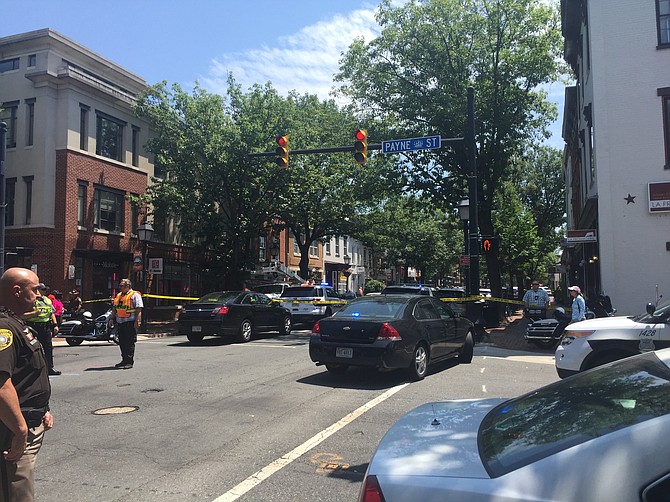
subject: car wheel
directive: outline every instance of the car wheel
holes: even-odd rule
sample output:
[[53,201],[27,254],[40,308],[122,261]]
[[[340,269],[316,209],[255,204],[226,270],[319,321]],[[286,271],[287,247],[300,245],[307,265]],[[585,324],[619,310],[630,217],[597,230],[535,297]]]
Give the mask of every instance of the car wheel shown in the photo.
[[348,369],[348,365],[330,364],[326,364],[325,366],[328,371],[334,374],[341,374],[345,373]]
[[240,342],[248,342],[251,340],[253,332],[253,326],[251,320],[245,319],[240,323],[239,334],[238,338]]
[[190,333],[186,335],[189,342],[196,344],[202,342],[204,335],[200,334],[196,334]]
[[429,360],[429,354],[424,344],[420,343],[414,348],[412,360],[408,368],[410,379],[414,381],[422,380],[426,376]]
[[66,343],[71,346],[77,346],[81,345],[83,341],[82,339],[70,338],[66,338]]
[[279,331],[281,335],[286,335],[290,334],[292,327],[292,321],[290,316],[286,316],[283,321],[282,325]]
[[468,364],[472,362],[474,350],[474,337],[472,333],[468,331],[466,338],[458,356],[458,360],[459,364]]

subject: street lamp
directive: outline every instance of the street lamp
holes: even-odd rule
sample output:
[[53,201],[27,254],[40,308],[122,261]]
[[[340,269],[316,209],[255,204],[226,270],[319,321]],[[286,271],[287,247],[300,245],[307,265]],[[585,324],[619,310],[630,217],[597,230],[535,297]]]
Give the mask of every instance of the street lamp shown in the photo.
[[[458,206],[459,216],[463,223],[464,241],[464,255],[469,257],[469,230],[470,208],[469,199],[464,199],[459,202]],[[470,293],[469,274],[469,263],[465,273],[465,286],[466,294],[468,297]]]
[[349,291],[348,286],[348,278],[350,274],[349,268],[351,261],[351,257],[347,254],[345,254],[343,258],[346,269],[342,272],[345,276],[345,292]]
[[[154,230],[151,224],[144,222],[136,228],[137,233],[139,240],[142,244],[142,294],[146,296],[147,280],[147,255],[148,243],[153,239]],[[142,312],[141,331],[144,332],[146,327],[147,315],[146,305],[145,305]]]

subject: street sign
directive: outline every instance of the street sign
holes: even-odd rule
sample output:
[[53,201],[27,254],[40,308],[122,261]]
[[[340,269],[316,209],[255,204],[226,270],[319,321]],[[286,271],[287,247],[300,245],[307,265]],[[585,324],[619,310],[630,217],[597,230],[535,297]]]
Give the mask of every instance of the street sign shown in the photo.
[[461,255],[460,258],[460,265],[465,266],[469,266],[470,264],[470,256],[468,255]]
[[439,149],[441,146],[441,136],[437,135],[438,136],[433,136],[414,138],[402,139],[386,141],[382,141],[382,153],[395,153],[407,151],[434,149]]

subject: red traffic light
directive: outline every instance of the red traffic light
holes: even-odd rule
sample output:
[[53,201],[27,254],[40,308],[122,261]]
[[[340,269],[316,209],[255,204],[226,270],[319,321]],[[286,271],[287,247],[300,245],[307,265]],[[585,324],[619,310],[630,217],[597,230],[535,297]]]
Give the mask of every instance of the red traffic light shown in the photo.
[[289,158],[288,141],[288,136],[277,136],[276,139],[277,146],[275,152],[276,156],[275,158],[275,162],[277,166],[284,169],[288,167]]
[[355,139],[359,141],[362,141],[367,138],[367,131],[365,130],[360,129],[355,132]]
[[286,136],[277,136],[276,140],[277,144],[281,147],[286,147],[286,146],[288,143],[288,137]]
[[368,145],[367,134],[367,130],[363,129],[356,130],[354,135],[356,140],[354,144],[354,158],[356,163],[361,165],[367,163],[367,151]]

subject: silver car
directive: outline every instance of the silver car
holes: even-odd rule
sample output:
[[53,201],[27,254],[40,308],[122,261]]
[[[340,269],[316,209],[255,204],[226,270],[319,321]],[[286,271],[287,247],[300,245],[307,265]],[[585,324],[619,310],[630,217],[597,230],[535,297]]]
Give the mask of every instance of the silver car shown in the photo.
[[430,501],[468,502],[555,501],[666,501],[670,487],[670,348],[628,358],[593,369],[510,400],[492,399],[427,403],[406,414],[383,437],[368,467],[359,500],[363,502]]

